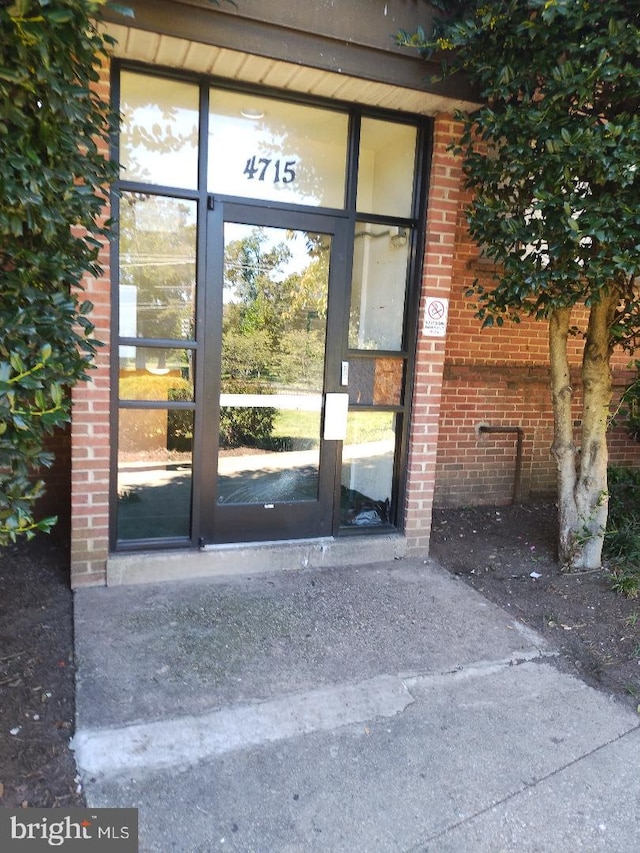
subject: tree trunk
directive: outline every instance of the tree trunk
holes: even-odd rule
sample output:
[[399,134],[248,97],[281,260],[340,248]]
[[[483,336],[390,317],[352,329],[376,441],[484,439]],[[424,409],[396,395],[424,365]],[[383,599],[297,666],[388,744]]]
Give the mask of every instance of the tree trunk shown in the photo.
[[612,352],[610,330],[620,295],[615,290],[591,306],[582,364],[583,402],[582,409],[582,450],[579,462],[579,474],[575,489],[577,510],[583,526],[581,533],[581,552],[572,565],[576,569],[592,569],[600,566],[608,512],[607,468],[608,462],[607,429],[612,393],[612,380],[610,362]]
[[554,423],[554,438],[551,451],[556,463],[558,498],[558,520],[559,526],[558,555],[562,566],[566,565],[568,556],[572,551],[573,532],[577,525],[577,511],[574,495],[577,477],[576,468],[576,456],[577,450],[574,442],[572,412],[573,389],[571,385],[570,370],[567,351],[571,308],[555,309],[549,318],[549,341],[551,392]]
[[571,405],[572,395],[567,349],[570,315],[570,309],[558,309],[550,316],[549,335],[552,398],[554,417],[554,439],[552,450],[557,465],[559,530],[559,560],[566,571],[600,568],[608,506],[607,479],[608,453],[606,435],[611,396],[610,343],[610,328],[619,297],[615,291],[591,306],[582,362],[582,440],[580,450],[574,444]]

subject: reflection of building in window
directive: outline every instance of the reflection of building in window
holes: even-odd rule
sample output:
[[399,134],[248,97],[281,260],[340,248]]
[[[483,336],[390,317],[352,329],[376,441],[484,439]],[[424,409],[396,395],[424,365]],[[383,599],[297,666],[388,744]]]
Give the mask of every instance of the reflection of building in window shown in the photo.
[[403,327],[407,268],[409,257],[409,243],[405,229],[371,224],[367,224],[355,236],[350,320],[349,345],[352,349],[400,350],[402,346],[402,331]]

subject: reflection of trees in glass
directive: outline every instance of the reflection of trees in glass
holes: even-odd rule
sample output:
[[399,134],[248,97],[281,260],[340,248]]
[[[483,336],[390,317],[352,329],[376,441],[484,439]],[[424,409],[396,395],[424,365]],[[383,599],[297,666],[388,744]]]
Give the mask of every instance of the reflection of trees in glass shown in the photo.
[[120,136],[120,159],[125,169],[125,177],[144,182],[153,182],[154,177],[144,163],[146,153],[163,154],[170,153],[178,153],[188,148],[194,152],[190,156],[195,156],[198,140],[198,129],[195,123],[189,134],[175,133],[175,125],[178,111],[174,108],[162,110],[162,119],[166,122],[163,127],[158,121],[147,127],[137,116],[142,112],[131,108],[124,104],[123,111],[125,118]]
[[[247,237],[228,243],[225,252],[225,288],[232,300],[225,306],[224,331],[236,331],[241,335],[252,337],[257,332],[275,333],[274,324],[277,320],[278,309],[282,308],[281,267],[291,259],[291,251],[284,242],[267,248],[265,229],[254,228]],[[256,335],[256,345],[260,336]]]
[[136,337],[177,339],[194,338],[194,308],[196,227],[192,203],[156,196],[143,196],[139,194],[124,194],[121,201],[120,220],[120,286],[134,286],[136,298]]
[[[147,182],[158,182],[158,174],[152,174],[154,164],[157,170],[158,155],[168,154],[180,155],[185,164],[195,164],[197,157],[198,135],[197,90],[195,86],[124,72],[122,76],[122,91],[119,159],[125,169],[125,178]],[[177,92],[182,103],[174,103]],[[151,155],[151,171],[149,167],[149,159],[147,155]],[[165,94],[162,90],[170,86]],[[165,179],[161,183],[172,183]]]
[[228,243],[225,254],[225,284],[226,296],[223,324],[223,390],[230,390],[234,381],[251,382],[303,387],[308,390],[320,390],[322,386],[329,258],[328,239],[325,235],[305,234],[304,267],[288,274],[285,268],[300,252],[293,244],[293,232],[283,232],[284,241],[274,242],[272,238],[280,230],[253,228],[242,238]]

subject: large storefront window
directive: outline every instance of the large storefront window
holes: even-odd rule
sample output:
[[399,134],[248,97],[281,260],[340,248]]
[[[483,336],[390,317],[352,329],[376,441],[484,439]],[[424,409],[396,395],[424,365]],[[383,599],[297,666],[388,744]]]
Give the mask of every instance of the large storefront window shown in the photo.
[[139,547],[291,539],[393,529],[401,526],[399,493],[406,432],[415,304],[417,211],[414,164],[420,148],[421,123],[365,113],[359,108],[295,102],[251,90],[242,91],[123,69],[120,80],[120,108],[124,119],[120,140],[119,234],[117,294],[119,331],[115,344],[118,399],[114,547]]

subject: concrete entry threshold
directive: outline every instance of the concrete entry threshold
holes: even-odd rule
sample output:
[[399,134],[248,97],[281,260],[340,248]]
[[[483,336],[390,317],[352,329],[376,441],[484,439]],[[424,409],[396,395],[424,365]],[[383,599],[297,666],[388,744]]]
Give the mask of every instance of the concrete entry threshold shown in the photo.
[[111,555],[107,564],[107,586],[223,576],[242,575],[311,568],[334,568],[345,566],[369,565],[403,558],[407,552],[405,536],[397,534],[387,535],[353,536],[341,538],[328,537],[313,539],[208,546],[199,551],[189,550],[143,552]]

